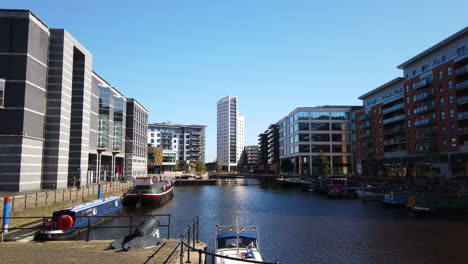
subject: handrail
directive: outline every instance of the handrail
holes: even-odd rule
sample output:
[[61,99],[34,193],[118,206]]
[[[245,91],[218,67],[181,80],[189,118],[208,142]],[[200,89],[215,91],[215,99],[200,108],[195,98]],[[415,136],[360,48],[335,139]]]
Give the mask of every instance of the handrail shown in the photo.
[[[155,215],[132,216],[123,215],[105,216],[96,215],[88,216],[75,216],[75,218],[88,219],[88,224],[83,226],[75,227],[79,233],[85,230],[87,231],[86,238],[86,242],[90,241],[89,236],[91,229],[97,229],[120,228],[129,228],[129,233],[131,233],[134,227],[137,227],[137,225],[133,225],[133,220],[134,218],[157,217],[167,217],[167,224],[161,224],[157,227],[167,227],[167,238],[171,237],[170,236],[171,218],[171,214],[153,214]],[[45,230],[43,223],[45,223],[48,219],[53,218],[50,216],[46,217],[40,216],[35,217],[5,217],[10,219],[38,219],[33,223],[29,223],[26,225],[36,225],[31,227],[9,227],[8,230],[36,230],[44,232]],[[92,226],[90,222],[91,218],[130,218],[130,224],[122,226]],[[0,222],[4,217],[0,217]],[[0,233],[4,234],[1,229]]]

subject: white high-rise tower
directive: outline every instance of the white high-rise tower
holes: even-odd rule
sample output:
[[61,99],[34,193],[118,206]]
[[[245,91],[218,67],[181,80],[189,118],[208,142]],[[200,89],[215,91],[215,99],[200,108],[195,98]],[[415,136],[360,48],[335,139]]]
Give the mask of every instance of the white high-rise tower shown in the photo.
[[239,114],[238,107],[238,96],[228,96],[221,99],[217,102],[217,159],[222,167],[222,169],[227,171],[236,170],[244,147],[244,116]]

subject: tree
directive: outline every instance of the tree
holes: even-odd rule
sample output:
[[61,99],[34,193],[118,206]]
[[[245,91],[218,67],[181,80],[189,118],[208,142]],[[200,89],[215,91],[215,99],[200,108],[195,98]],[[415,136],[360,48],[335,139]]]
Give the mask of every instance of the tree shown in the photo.
[[197,161],[195,166],[196,172],[201,173],[206,171],[206,166],[204,161]]
[[324,176],[326,176],[331,175],[332,171],[330,164],[330,162],[321,150],[318,156],[319,164],[318,169],[319,175]]
[[293,171],[294,167],[294,166],[291,160],[289,159],[285,159],[281,161],[281,171],[284,172],[289,172]]
[[215,163],[215,168],[216,172],[220,172],[221,170],[221,166],[218,160],[216,160]]

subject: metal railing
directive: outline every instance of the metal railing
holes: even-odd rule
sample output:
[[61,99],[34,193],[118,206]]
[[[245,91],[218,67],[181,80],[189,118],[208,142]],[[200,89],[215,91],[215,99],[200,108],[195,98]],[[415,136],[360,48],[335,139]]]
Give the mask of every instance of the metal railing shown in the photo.
[[[266,262],[251,260],[244,259],[240,260],[240,259],[227,256],[220,255],[209,251],[205,248],[204,249],[196,248],[196,245],[199,241],[199,216],[192,220],[190,224],[186,227],[185,231],[180,235],[180,241],[173,250],[163,263],[175,263],[170,261],[175,257],[178,256],[180,264],[187,263],[192,263],[191,258],[191,252],[195,253],[195,254],[198,259],[197,263],[201,264],[204,258],[204,263],[208,263],[208,257],[212,258],[211,259],[211,263],[215,263],[215,258],[234,260],[241,261],[245,263],[272,264],[279,264],[279,261],[273,262]],[[179,250],[178,254],[176,255],[178,250]]]
[[[169,238],[170,236],[171,218],[171,214],[153,214],[155,215],[133,216],[116,215],[112,216],[75,216],[75,218],[83,218],[88,220],[85,226],[75,227],[77,231],[76,235],[85,231],[86,231],[85,241],[90,241],[90,234],[92,229],[107,229],[111,228],[124,229],[129,229],[129,234],[132,234],[134,228],[138,227],[143,218],[148,217],[158,217],[158,221],[160,217],[166,217],[165,224],[159,224],[158,228],[163,227],[167,228],[167,232],[166,237]],[[22,226],[8,227],[9,233],[4,234],[3,229],[1,233],[1,238],[0,242],[3,242],[4,236],[10,236],[15,233],[9,231],[16,230],[22,230],[41,231],[42,235],[47,229],[44,224],[53,217],[6,217],[10,220],[15,219],[36,219],[36,221],[32,221],[26,226]],[[129,225],[113,226],[102,226],[94,225],[96,221],[90,221],[94,218],[98,218],[99,223],[103,221],[115,218],[125,218],[129,219]],[[39,237],[41,240],[45,240],[46,237],[43,235]],[[0,217],[0,221],[3,221],[4,217]]]

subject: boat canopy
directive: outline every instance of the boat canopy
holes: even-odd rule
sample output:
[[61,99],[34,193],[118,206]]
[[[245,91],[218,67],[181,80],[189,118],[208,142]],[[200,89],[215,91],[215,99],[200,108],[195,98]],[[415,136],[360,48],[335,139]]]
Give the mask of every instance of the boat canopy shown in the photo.
[[[238,235],[234,232],[230,232],[232,233],[227,233],[219,234],[217,237],[217,239],[232,238],[236,238],[237,236]],[[253,239],[257,239],[256,235],[255,234],[245,233],[241,232],[240,234],[239,232],[239,237],[241,237]]]

